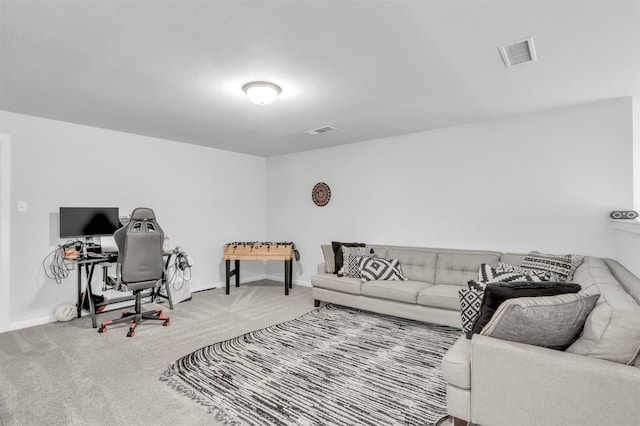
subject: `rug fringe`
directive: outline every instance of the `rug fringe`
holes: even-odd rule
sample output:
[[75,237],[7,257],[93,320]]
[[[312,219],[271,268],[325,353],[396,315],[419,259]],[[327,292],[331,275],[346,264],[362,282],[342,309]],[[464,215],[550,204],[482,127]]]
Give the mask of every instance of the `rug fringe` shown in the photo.
[[217,421],[221,422],[226,425],[233,426],[240,426],[241,424],[225,412],[223,408],[217,406],[211,403],[211,401],[203,397],[189,386],[184,383],[178,377],[177,362],[172,362],[159,378],[159,380],[168,384],[173,389],[198,403],[206,408],[208,413],[213,415]]

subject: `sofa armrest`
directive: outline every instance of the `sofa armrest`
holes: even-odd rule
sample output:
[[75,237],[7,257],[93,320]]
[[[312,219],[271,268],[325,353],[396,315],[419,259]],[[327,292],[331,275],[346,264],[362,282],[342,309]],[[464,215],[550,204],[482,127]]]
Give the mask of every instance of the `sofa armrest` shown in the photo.
[[323,263],[318,264],[317,268],[317,272],[318,274],[322,274],[326,273],[326,263],[323,262]]
[[478,335],[474,335],[472,342],[471,401],[471,416],[474,423],[485,425],[566,425],[570,424],[589,425],[634,425],[640,418],[640,368],[594,358]]

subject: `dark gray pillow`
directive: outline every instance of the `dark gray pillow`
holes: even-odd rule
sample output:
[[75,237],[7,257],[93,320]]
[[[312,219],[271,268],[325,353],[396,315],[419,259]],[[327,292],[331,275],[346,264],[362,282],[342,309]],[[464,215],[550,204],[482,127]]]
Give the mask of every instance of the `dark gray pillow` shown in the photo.
[[540,282],[491,283],[485,287],[480,314],[474,323],[471,332],[467,333],[467,338],[471,338],[473,334],[479,333],[490,320],[500,305],[506,300],[521,297],[529,297],[550,296],[569,293],[576,293],[580,291],[581,286],[573,283],[566,283],[542,281]]
[[594,307],[600,295],[595,293],[590,295],[588,291],[584,293],[569,294],[541,297],[526,297],[510,299],[502,303],[486,326],[481,330],[480,334],[500,339],[544,347],[552,349],[563,350],[570,346],[582,332],[586,318]]

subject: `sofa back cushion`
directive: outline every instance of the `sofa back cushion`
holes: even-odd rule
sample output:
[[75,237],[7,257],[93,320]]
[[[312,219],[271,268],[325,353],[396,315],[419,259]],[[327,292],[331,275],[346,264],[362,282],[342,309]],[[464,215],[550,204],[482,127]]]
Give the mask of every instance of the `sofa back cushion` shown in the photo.
[[603,259],[591,257],[586,257],[583,263],[576,271],[573,278],[573,282],[580,284],[583,292],[595,287],[601,295],[595,307],[586,319],[582,335],[566,351],[572,353],[593,357],[626,364],[634,364],[640,351],[640,306],[625,290],[614,277]]
[[[437,251],[428,249],[401,247],[386,247],[386,259],[396,259],[399,261],[402,273],[407,279],[417,281],[422,281],[433,285],[435,278],[435,272],[437,256]],[[373,250],[377,253],[376,249]]]
[[435,284],[457,285],[466,287],[469,280],[477,280],[480,267],[483,263],[496,267],[502,253],[497,252],[479,251],[464,250],[456,251],[443,250],[438,253],[435,281]]
[[526,254],[518,253],[505,253],[501,255],[500,262],[515,266],[520,266],[524,260],[526,256]]

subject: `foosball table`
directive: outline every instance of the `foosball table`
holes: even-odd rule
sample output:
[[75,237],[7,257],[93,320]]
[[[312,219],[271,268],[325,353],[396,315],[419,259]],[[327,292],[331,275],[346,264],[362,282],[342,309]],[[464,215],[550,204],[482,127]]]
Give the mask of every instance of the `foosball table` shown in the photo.
[[[298,257],[295,245],[291,242],[235,242],[224,245],[223,252],[226,265],[226,294],[230,293],[230,278],[235,275],[235,286],[239,288],[240,280],[240,260],[279,260],[284,261],[284,279],[285,295],[289,295],[289,289],[292,288],[292,264],[294,256]],[[234,261],[234,269],[231,271],[231,261]]]

